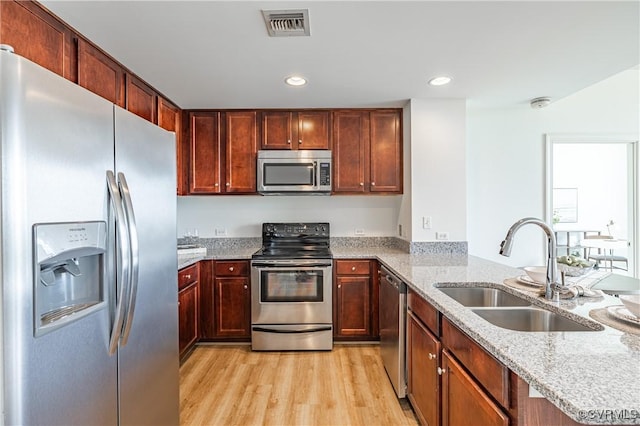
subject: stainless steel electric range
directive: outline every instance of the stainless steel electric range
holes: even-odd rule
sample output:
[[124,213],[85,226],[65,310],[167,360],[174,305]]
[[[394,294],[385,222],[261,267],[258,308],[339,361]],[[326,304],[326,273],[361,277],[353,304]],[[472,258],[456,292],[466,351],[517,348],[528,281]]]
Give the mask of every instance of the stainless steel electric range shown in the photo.
[[330,223],[263,223],[262,228],[262,248],[252,256],[251,288],[252,292],[252,350],[331,350],[333,345],[332,304],[332,255],[330,249]]

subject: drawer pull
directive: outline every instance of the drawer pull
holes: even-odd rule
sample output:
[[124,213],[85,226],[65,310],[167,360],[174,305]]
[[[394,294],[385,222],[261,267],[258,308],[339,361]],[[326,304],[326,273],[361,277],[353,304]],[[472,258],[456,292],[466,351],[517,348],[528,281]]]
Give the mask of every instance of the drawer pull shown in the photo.
[[431,360],[436,358],[436,355],[431,353],[429,353],[428,356],[429,359]]
[[439,375],[444,375],[446,373],[446,369],[439,367],[438,366],[437,371]]
[[189,274],[187,274],[183,277],[185,277],[185,279],[191,279],[191,275]]
[[351,268],[352,271],[355,271],[356,269],[355,265],[354,267],[353,265]]
[[245,283],[244,288],[244,289],[248,289],[248,287]]
[[230,268],[229,266],[229,271],[233,271],[234,269],[234,268],[232,265]]

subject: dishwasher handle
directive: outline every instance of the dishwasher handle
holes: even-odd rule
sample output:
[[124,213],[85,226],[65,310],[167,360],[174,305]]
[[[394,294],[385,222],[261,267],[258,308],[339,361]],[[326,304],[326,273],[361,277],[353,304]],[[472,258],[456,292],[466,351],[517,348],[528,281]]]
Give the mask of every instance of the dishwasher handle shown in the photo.
[[386,267],[381,267],[381,270],[379,271],[384,279],[390,284],[394,287],[399,290],[402,290],[402,281],[392,273],[385,268]]

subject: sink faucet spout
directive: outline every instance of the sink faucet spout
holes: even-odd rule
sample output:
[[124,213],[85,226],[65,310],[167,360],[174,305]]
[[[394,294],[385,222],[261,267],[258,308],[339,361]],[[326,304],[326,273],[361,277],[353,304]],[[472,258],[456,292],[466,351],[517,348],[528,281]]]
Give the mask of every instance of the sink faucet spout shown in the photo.
[[499,253],[506,257],[510,256],[514,237],[517,231],[523,226],[527,224],[533,224],[538,226],[543,229],[547,237],[547,268],[545,288],[545,298],[549,300],[559,300],[558,285],[557,252],[557,248],[555,235],[551,227],[541,220],[533,217],[528,217],[519,220],[510,227],[504,240],[502,241]]

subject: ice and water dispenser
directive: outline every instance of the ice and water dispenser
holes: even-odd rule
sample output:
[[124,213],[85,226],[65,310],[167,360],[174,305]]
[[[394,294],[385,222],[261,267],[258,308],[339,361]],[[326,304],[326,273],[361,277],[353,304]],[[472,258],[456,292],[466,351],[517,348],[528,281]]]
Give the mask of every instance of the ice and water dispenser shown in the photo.
[[34,333],[36,337],[52,331],[106,306],[105,281],[105,256],[107,240],[106,222],[101,221],[91,222],[34,224]]

